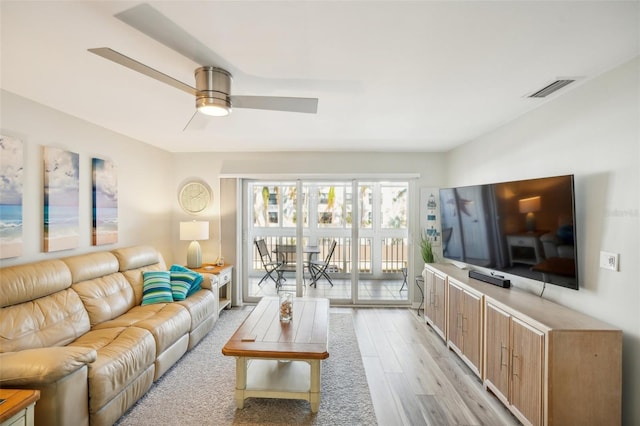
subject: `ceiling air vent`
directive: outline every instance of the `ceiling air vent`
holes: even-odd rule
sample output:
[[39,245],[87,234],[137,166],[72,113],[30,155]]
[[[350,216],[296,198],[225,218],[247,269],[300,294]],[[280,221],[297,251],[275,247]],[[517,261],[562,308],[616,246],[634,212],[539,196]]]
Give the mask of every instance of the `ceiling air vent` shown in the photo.
[[527,96],[527,97],[532,98],[544,98],[566,86],[576,81],[575,79],[559,79],[549,84],[545,87]]

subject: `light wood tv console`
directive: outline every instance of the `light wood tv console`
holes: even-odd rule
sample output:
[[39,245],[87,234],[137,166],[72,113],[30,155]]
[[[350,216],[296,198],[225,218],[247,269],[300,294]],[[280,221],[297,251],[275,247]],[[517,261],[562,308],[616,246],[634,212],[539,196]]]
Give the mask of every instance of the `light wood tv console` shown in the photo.
[[496,395],[520,421],[527,425],[561,426],[570,425],[621,425],[622,361],[622,331],[607,324],[517,288],[501,288],[468,277],[468,272],[450,264],[427,264],[423,272],[425,283],[425,320],[444,340],[449,348],[457,354],[483,382],[484,387]]

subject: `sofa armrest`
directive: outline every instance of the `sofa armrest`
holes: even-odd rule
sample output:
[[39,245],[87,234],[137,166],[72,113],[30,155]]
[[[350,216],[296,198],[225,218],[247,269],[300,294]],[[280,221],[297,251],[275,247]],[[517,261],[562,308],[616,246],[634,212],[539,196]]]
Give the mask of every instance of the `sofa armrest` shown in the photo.
[[40,385],[54,382],[68,375],[86,365],[96,360],[97,354],[95,350],[81,347],[49,347],[45,348],[31,349],[0,354],[0,387],[31,385]]
[[204,278],[202,281],[201,286],[203,288],[212,291],[214,291],[214,287],[217,288],[217,277],[213,274],[202,274]]

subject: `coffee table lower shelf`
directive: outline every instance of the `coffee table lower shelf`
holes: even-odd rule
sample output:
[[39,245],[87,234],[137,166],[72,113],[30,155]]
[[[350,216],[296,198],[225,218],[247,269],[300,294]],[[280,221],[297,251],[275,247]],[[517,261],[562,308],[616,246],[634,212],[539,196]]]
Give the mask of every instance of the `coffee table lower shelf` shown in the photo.
[[309,401],[312,412],[317,412],[319,408],[320,396],[320,388],[321,360],[301,360],[273,359],[236,357],[236,387],[235,396],[237,407],[241,410],[244,406],[244,400],[251,397],[268,398],[297,399]]

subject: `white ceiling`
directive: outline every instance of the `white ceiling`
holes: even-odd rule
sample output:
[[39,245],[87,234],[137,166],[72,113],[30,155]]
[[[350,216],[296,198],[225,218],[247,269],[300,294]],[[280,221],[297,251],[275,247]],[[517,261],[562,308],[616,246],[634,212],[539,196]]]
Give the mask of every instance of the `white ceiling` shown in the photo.
[[[124,1],[1,1],[1,88],[93,123],[172,152],[237,151],[445,151],[486,133],[639,55],[639,2],[543,1],[152,1],[148,3],[238,69],[231,90],[236,95],[319,97],[318,114],[308,114],[238,109],[226,118],[203,117],[183,131],[195,108],[193,96],[87,52],[88,47],[110,47],[190,85],[194,85],[193,72],[199,65],[116,19],[113,15],[140,3]],[[524,97],[560,77],[582,77],[579,81],[543,100]]]

